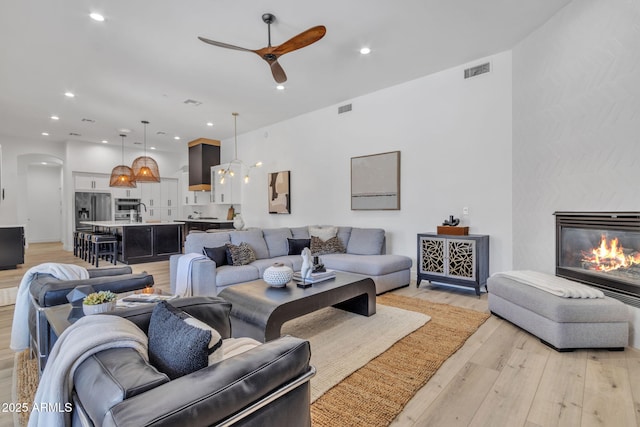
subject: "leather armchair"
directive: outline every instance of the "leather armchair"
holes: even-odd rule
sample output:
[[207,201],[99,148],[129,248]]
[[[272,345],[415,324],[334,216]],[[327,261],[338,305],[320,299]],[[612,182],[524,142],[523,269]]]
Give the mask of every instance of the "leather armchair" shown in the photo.
[[37,355],[40,372],[44,369],[47,357],[57,338],[51,330],[43,312],[45,308],[68,303],[66,295],[76,287],[89,285],[93,287],[95,291],[109,290],[115,293],[128,292],[148,287],[154,284],[153,276],[146,273],[133,274],[130,266],[109,268],[88,269],[89,279],[83,280],[60,280],[48,274],[38,274],[30,285],[31,304],[29,310],[29,324],[32,351]]
[[[306,340],[285,336],[171,381],[147,362],[134,350],[126,348],[114,348],[94,354],[79,365],[74,377],[72,426],[79,426],[224,426],[228,425],[249,426],[310,426],[310,392],[309,381],[316,371],[309,363],[311,348]],[[225,338],[232,336],[229,316],[231,305],[222,299],[215,297],[190,297],[173,300],[171,304],[184,310],[193,316],[215,328]],[[113,312],[134,322],[147,333],[153,305]]]

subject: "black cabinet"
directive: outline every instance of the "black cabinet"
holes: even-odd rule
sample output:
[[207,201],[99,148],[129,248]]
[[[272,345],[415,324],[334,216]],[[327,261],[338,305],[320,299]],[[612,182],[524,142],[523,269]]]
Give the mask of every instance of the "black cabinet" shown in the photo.
[[0,227],[0,270],[11,269],[16,269],[18,264],[24,264],[24,227]]
[[489,235],[467,235],[463,236],[443,235],[431,233],[417,234],[417,260],[418,264],[417,287],[423,279],[432,282],[456,285],[475,288],[476,295],[480,296],[480,287],[485,286],[489,273]]
[[182,233],[182,228],[181,224],[159,225],[142,224],[140,225],[122,227],[118,233],[120,242],[119,249],[119,260],[124,263],[128,264],[132,264],[167,260],[171,255],[181,253]]

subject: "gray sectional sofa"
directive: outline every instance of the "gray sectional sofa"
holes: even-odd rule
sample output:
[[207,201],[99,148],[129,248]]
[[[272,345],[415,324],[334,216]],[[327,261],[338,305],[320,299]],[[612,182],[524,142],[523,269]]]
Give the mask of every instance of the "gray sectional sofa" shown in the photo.
[[[309,227],[294,227],[296,228],[253,229],[241,231],[206,233],[190,233],[186,239],[184,252],[203,254],[203,249],[221,247],[228,243],[237,245],[245,241],[254,251],[256,260],[247,265],[238,266],[226,265],[218,266],[210,259],[195,260],[192,265],[191,278],[193,295],[216,296],[225,286],[256,280],[262,277],[264,270],[277,262],[283,263],[296,271],[300,270],[302,262],[301,255],[289,255],[289,239],[310,239]],[[333,253],[320,256],[325,267],[329,269],[365,275],[374,279],[377,294],[408,285],[410,281],[411,258],[399,255],[386,254],[386,242],[384,229],[348,227],[337,227],[337,236],[346,250],[345,253]],[[175,293],[179,254],[170,257],[170,278],[171,290]]]

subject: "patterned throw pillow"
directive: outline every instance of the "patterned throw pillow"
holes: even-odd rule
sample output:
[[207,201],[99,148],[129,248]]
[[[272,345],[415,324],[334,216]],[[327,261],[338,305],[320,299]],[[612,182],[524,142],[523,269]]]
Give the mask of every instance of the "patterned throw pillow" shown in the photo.
[[227,252],[230,257],[232,262],[231,265],[236,266],[240,266],[249,264],[257,259],[256,258],[255,254],[249,243],[243,242],[238,245],[236,245],[229,243],[226,244]]
[[325,241],[316,236],[311,236],[310,242],[310,249],[313,256],[322,255],[336,253],[345,253],[346,251],[344,246],[338,237],[333,237]]

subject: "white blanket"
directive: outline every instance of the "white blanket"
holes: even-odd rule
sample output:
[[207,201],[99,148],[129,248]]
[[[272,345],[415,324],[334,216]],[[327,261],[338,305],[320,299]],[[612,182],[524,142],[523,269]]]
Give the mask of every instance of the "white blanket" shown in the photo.
[[561,297],[568,298],[604,298],[604,293],[601,291],[592,287],[556,276],[540,272],[525,270],[511,271],[492,274],[492,277],[502,277],[511,279],[523,284],[531,286]]
[[64,331],[56,342],[49,356],[38,387],[34,400],[28,426],[61,426],[70,425],[71,396],[73,377],[76,368],[88,357],[103,350],[120,347],[128,347],[136,349],[144,359],[148,361],[148,353],[147,349],[148,337],[132,322],[116,315],[93,315],[83,317]]
[[30,284],[35,278],[37,274],[49,274],[58,279],[63,280],[74,280],[89,279],[89,272],[83,267],[71,264],[49,263],[45,263],[30,268],[24,275],[18,288],[16,299],[12,329],[10,348],[15,351],[20,351],[29,347],[29,337],[28,316],[30,300],[29,295]]
[[194,261],[207,258],[206,256],[195,253],[189,253],[181,256],[178,260],[176,275],[176,285],[175,294],[182,297],[193,296],[192,285],[192,278],[191,276],[193,263]]

